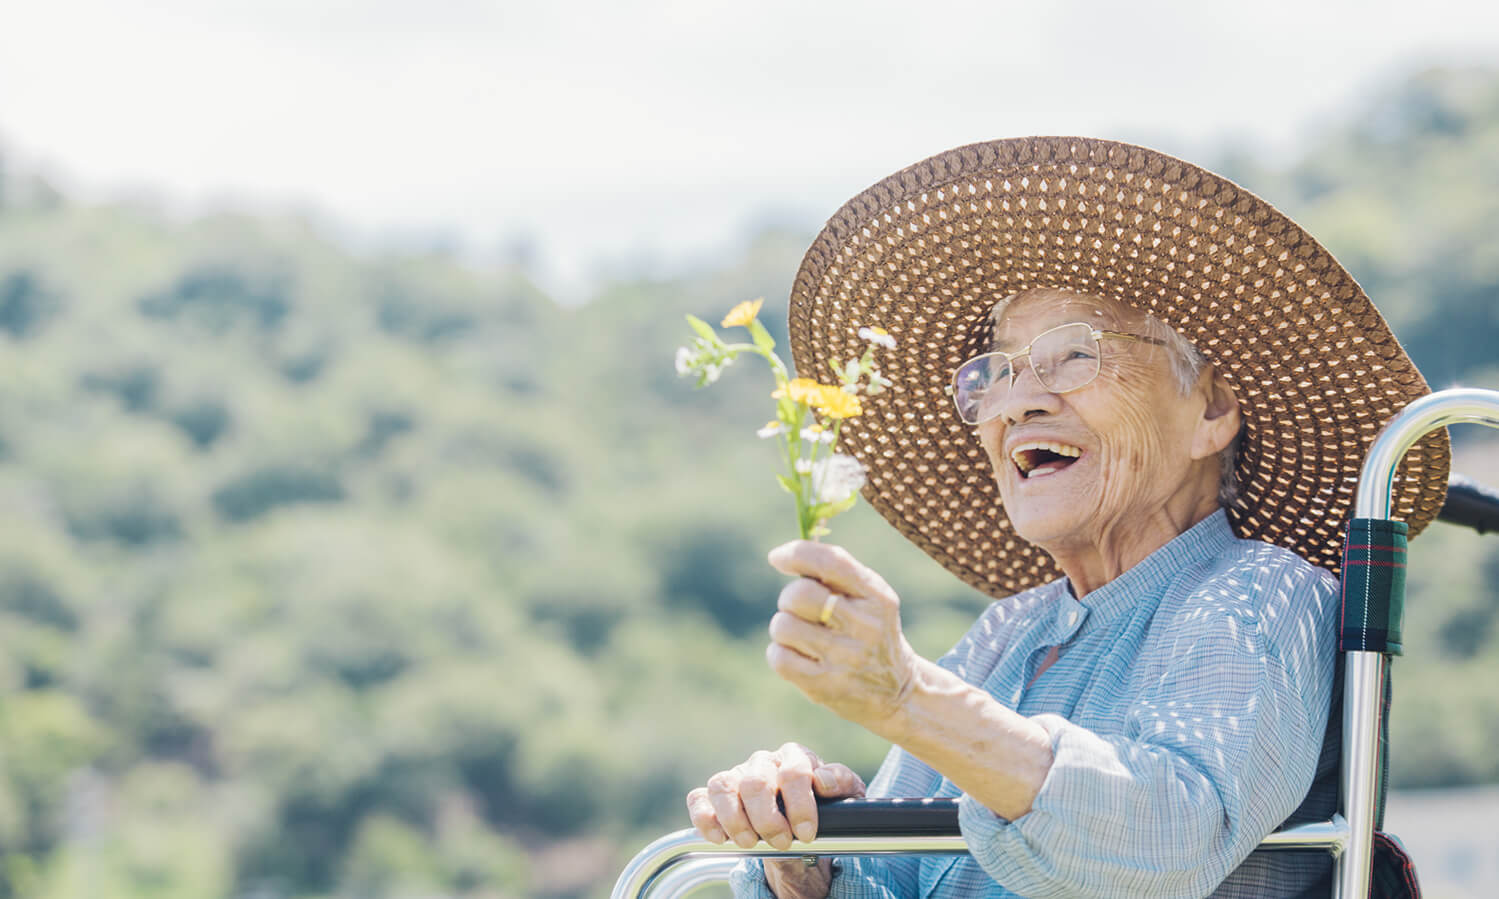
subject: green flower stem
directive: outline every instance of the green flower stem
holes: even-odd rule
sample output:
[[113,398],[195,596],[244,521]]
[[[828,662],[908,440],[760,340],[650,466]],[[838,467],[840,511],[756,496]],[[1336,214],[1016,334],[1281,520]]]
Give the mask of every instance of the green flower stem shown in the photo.
[[[775,352],[775,340],[755,316],[745,322],[737,306],[733,325],[746,327],[752,343],[725,343],[714,327],[692,315],[685,317],[698,338],[678,351],[677,367],[681,374],[697,373],[700,387],[716,380],[723,367],[736,360],[741,353],[752,353],[764,359],[770,368],[780,395],[776,408],[776,421],[788,429],[779,450],[787,474],[777,476],[781,485],[795,497],[800,537],[815,540],[827,532],[824,522],[852,506],[855,496],[833,504],[818,502],[812,470],[820,462],[831,460],[837,453],[843,419],[828,415],[825,423],[811,405],[791,397],[789,369]],[[835,383],[850,394],[876,393],[890,385],[874,369],[875,346],[870,345],[857,357],[841,365],[831,364]],[[802,431],[814,424],[829,432],[831,439],[803,439]],[[798,462],[807,467],[807,472],[798,471]]]
[[[796,412],[790,435],[797,449],[797,459],[793,460],[791,475],[796,481],[799,488],[796,494],[797,514],[801,539],[811,539],[814,524],[811,517],[812,496],[810,471],[806,473],[796,470],[795,461],[800,460],[802,445],[801,431],[806,425],[806,417],[810,410],[804,403],[795,402]],[[815,460],[815,445],[809,449],[807,460],[809,466]]]
[[724,352],[731,358],[736,358],[740,352],[751,352],[764,358],[770,365],[779,385],[783,384],[789,377],[788,370],[777,354],[772,351],[753,344],[736,343],[724,345]]

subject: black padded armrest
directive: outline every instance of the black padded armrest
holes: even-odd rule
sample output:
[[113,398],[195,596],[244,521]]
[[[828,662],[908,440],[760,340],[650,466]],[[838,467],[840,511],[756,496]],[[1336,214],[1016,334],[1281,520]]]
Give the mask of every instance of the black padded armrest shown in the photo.
[[1438,520],[1472,528],[1481,534],[1492,531],[1499,531],[1499,491],[1480,484],[1460,474],[1450,474],[1447,495],[1443,506],[1438,514]]
[[844,799],[819,802],[818,837],[905,836],[959,836],[958,805],[955,799]]

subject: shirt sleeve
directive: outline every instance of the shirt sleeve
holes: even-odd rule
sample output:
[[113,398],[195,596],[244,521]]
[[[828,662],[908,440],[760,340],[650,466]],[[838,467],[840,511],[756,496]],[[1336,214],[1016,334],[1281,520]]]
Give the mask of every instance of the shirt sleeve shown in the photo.
[[1258,584],[1261,603],[1246,603],[1242,585],[1207,583],[1190,598],[1166,662],[1140,679],[1141,691],[1128,705],[1121,733],[1104,736],[1051,714],[1033,717],[1051,736],[1054,761],[1029,814],[1009,822],[965,795],[960,800],[960,823],[975,860],[1006,889],[1031,897],[1108,895],[1202,896],[1211,892],[1296,807],[1313,780],[1329,709],[1334,659],[1335,579],[1303,563],[1303,568],[1282,569],[1270,584]]

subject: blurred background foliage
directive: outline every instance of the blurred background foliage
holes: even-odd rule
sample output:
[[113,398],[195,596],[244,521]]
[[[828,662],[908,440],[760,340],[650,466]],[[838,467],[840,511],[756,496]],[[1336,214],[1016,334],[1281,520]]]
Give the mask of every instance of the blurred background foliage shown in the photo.
[[[682,794],[755,748],[797,739],[871,774],[885,750],[875,739],[810,706],[763,666],[764,629],[781,579],[762,562],[765,550],[791,534],[789,502],[770,486],[767,447],[749,438],[767,412],[768,375],[732,369],[713,391],[696,392],[671,369],[686,311],[713,318],[740,300],[764,295],[775,326],[809,233],[763,232],[736,257],[666,280],[618,280],[583,307],[563,308],[541,293],[523,268],[476,268],[444,254],[352,251],[303,218],[225,213],[178,221],[139,204],[80,205],[0,157],[0,832],[0,897],[602,896],[624,860],[654,835],[683,826]],[[1303,158],[1274,169],[1232,153],[1205,162],[1275,202],[1318,235],[1366,286],[1434,384],[1499,385],[1499,71],[1421,73],[1312,140]],[[1499,542],[1438,524],[1414,545],[1407,657],[1397,665],[1393,768],[1397,786],[1498,782]],[[834,538],[877,565],[905,596],[906,625],[919,652],[941,654],[985,603],[862,509],[839,522]],[[1482,434],[1457,434],[1458,469],[1499,484],[1499,444]]]

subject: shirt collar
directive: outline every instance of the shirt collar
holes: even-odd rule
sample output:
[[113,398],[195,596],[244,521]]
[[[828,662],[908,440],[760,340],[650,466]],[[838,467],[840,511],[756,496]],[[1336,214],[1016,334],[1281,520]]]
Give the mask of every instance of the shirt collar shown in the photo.
[[[1080,611],[1077,632],[1090,631],[1108,624],[1147,598],[1153,599],[1163,595],[1167,586],[1184,569],[1224,551],[1236,540],[1224,510],[1220,508],[1182,534],[1172,539],[1116,578],[1079,599],[1073,597],[1066,578],[1061,579],[1058,623],[1065,625],[1073,611]],[[1074,628],[1064,626],[1064,632],[1072,633]]]

